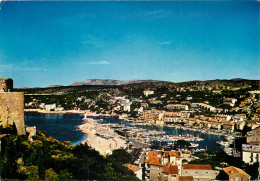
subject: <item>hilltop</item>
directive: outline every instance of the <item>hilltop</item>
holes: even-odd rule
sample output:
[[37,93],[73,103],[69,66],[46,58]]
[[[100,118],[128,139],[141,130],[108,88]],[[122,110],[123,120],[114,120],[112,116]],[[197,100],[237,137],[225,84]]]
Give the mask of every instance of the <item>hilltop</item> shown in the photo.
[[149,80],[129,80],[125,81],[109,79],[86,79],[85,81],[81,81],[81,82],[74,81],[72,85],[70,86],[74,86],[89,85],[122,85],[135,84],[139,83],[154,82],[167,82],[165,81]]
[[237,79],[225,80],[227,79],[222,80],[218,79],[214,80],[199,81],[199,80],[183,82],[176,83],[167,81],[145,80],[135,80],[125,81],[105,79],[87,79],[86,81],[78,82],[75,81],[72,85],[68,86],[63,86],[59,85],[55,86],[50,86],[43,88],[36,87],[32,88],[16,88],[15,90],[19,92],[25,92],[25,94],[61,94],[80,93],[93,90],[113,89],[130,91],[133,92],[142,92],[143,90],[150,89],[152,90],[163,89],[170,91],[178,91],[182,90],[191,91],[201,90],[199,91],[210,90],[223,90],[227,89],[232,90],[236,90],[248,88],[254,90],[259,88],[259,80],[250,80],[235,78]]

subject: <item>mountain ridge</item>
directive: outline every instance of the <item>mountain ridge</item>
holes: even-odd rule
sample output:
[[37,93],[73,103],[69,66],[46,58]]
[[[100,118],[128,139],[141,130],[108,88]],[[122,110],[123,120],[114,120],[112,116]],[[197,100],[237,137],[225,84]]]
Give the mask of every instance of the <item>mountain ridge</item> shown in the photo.
[[171,82],[169,81],[153,80],[130,80],[124,81],[120,80],[108,79],[86,79],[85,81],[77,82],[79,81],[74,81],[71,86],[75,86],[88,85],[124,85],[140,83],[149,82]]

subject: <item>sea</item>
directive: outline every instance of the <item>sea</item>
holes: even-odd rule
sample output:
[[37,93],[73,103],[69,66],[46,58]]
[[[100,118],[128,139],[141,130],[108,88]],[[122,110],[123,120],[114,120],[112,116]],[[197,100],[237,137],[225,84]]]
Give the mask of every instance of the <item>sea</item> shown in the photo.
[[[44,131],[48,136],[51,136],[62,142],[65,141],[71,141],[72,145],[76,145],[80,143],[86,139],[86,135],[81,132],[76,127],[84,123],[82,114],[71,113],[57,114],[53,114],[33,112],[25,112],[25,124],[29,126],[36,126],[38,130]],[[205,139],[203,141],[197,142],[199,145],[198,149],[203,149],[208,150],[214,152],[223,150],[220,146],[216,144],[216,141],[224,140],[225,137],[221,135],[216,135],[204,133],[197,131],[178,129],[170,127],[163,126],[147,125],[136,125],[135,127],[151,130],[164,131],[166,135],[191,135]],[[99,121],[100,124],[112,123],[116,123],[125,124],[125,126],[132,126],[129,121],[127,121],[113,117],[91,117],[94,119],[103,119],[103,121]],[[157,145],[165,146],[168,143],[164,142],[158,142]]]

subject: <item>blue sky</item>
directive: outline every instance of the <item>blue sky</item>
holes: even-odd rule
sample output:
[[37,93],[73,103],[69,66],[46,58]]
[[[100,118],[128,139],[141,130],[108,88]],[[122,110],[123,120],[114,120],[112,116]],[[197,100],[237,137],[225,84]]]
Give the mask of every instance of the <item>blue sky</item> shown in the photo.
[[146,79],[163,80],[177,82],[196,80],[226,79],[237,78],[260,79],[260,37],[259,2],[255,1],[168,1],[154,2],[150,1],[142,2],[105,2],[71,1],[55,2],[29,1],[23,2],[13,1],[4,3],[0,11],[0,77],[13,77],[15,87],[42,87],[52,85],[70,85],[74,81],[82,81],[86,79],[116,79],[121,80]]

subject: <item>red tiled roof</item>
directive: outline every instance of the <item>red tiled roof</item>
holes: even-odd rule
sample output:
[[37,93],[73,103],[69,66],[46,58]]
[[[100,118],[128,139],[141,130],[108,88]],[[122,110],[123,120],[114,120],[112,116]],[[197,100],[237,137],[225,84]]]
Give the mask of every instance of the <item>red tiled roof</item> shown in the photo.
[[248,177],[250,177],[250,175],[245,172],[241,169],[237,168],[238,167],[228,166],[230,167],[223,168],[223,169],[229,176],[235,174],[235,173],[239,173]]
[[210,165],[206,165],[192,164],[183,164],[183,169],[192,169],[207,170],[212,170],[212,167]]
[[146,161],[145,162],[150,164],[151,165],[163,166],[160,162],[158,157],[153,157],[149,159],[144,160]]
[[193,180],[193,176],[179,176],[179,181],[192,181]]
[[167,164],[163,166],[163,172],[168,173],[174,174],[178,174],[178,166],[176,165]]
[[128,169],[132,170],[134,172],[139,171],[137,170],[143,169],[135,165],[129,164],[125,165],[129,168]]
[[164,152],[165,156],[165,157],[172,156],[176,156],[174,157],[180,158],[180,152],[178,151],[166,151]]

